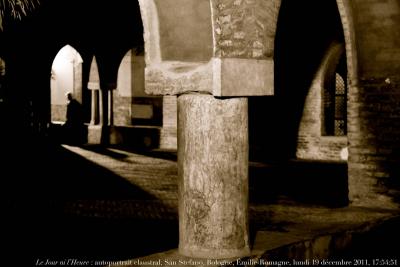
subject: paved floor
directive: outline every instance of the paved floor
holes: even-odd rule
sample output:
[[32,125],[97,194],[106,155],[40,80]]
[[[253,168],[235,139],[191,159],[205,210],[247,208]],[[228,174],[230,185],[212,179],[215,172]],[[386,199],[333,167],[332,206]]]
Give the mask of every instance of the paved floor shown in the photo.
[[[6,220],[12,237],[9,241],[12,248],[27,252],[29,264],[41,260],[83,259],[111,261],[129,260],[141,257],[149,258],[177,257],[176,248],[178,244],[177,195],[177,174],[176,153],[165,151],[129,151],[125,149],[90,146],[79,147],[65,145],[40,148],[31,154],[29,168],[13,169],[14,173],[9,178],[12,195],[9,199],[10,209]],[[397,217],[398,211],[382,209],[376,210],[343,207],[346,202],[345,164],[329,163],[291,162],[290,166],[277,164],[251,163],[249,184],[250,192],[250,205],[249,209],[251,240],[253,254],[261,255],[267,251],[322,235],[357,229],[365,229],[386,220]],[[386,232],[380,235],[380,239],[391,236]],[[393,238],[398,236],[398,232],[391,232]],[[397,222],[395,227],[389,229],[399,229]],[[25,177],[20,179],[10,179],[16,177]],[[14,158],[18,157],[15,151]]]

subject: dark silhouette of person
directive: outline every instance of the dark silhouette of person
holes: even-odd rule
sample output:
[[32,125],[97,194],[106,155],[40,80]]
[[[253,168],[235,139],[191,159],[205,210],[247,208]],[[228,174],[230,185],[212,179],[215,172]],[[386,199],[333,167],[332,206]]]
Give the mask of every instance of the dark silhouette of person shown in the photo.
[[83,135],[84,131],[83,124],[82,111],[81,104],[73,97],[72,93],[67,93],[67,102],[68,100],[66,115],[66,121],[64,125],[64,136],[66,143],[71,144],[81,144],[83,141]]

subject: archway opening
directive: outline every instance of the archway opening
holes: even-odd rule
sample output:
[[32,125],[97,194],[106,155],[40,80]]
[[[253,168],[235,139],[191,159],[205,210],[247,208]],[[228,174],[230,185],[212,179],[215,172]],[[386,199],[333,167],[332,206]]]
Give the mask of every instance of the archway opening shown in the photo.
[[[344,44],[344,33],[336,0],[319,1],[317,0],[299,1],[282,0],[277,26],[274,60],[275,64],[275,96],[249,98],[250,155],[251,160],[278,163],[275,171],[271,172],[275,177],[262,182],[265,188],[270,188],[272,197],[282,195],[300,202],[333,206],[342,206],[348,204],[347,173],[347,162],[338,160],[341,152],[339,148],[336,158],[330,157],[329,152],[322,158],[318,149],[320,143],[316,145],[306,153],[314,153],[312,157],[298,158],[298,147],[300,142],[309,143],[311,138],[317,137],[321,141],[321,117],[315,118],[316,109],[321,115],[322,85],[319,85],[319,96],[310,93],[315,85],[315,80],[328,50],[332,43]],[[305,116],[306,122],[307,135],[300,135]],[[309,97],[313,98],[313,105],[306,105]],[[348,143],[344,139],[344,147]],[[317,127],[316,120],[320,120]]]
[[51,123],[62,123],[66,121],[67,107],[67,94],[69,93],[80,103],[82,103],[82,65],[83,61],[78,51],[68,44],[59,50],[59,51],[54,59],[51,69],[50,87],[51,89]]

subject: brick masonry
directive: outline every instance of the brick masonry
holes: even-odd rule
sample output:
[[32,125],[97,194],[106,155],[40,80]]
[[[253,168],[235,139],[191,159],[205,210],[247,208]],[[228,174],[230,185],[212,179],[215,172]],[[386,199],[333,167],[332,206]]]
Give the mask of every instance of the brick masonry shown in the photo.
[[391,80],[380,78],[382,79],[375,79],[361,80],[359,86],[351,88],[350,98],[348,134],[350,142],[349,153],[349,187],[350,199],[357,205],[362,205],[388,207],[395,205],[392,201],[394,197],[399,197],[399,188],[400,142],[400,80]]
[[264,59],[273,57],[274,51],[274,40],[278,16],[281,0],[212,0],[215,46],[215,56],[220,57],[230,57],[251,58]]

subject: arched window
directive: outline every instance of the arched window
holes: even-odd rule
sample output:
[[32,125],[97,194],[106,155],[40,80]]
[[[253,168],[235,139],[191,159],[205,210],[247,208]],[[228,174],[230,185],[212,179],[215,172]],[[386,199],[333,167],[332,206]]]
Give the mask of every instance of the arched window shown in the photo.
[[323,135],[328,136],[347,136],[347,73],[346,62],[344,52],[340,59],[333,72],[327,73],[326,81],[324,86],[323,113],[324,114],[323,119]]

